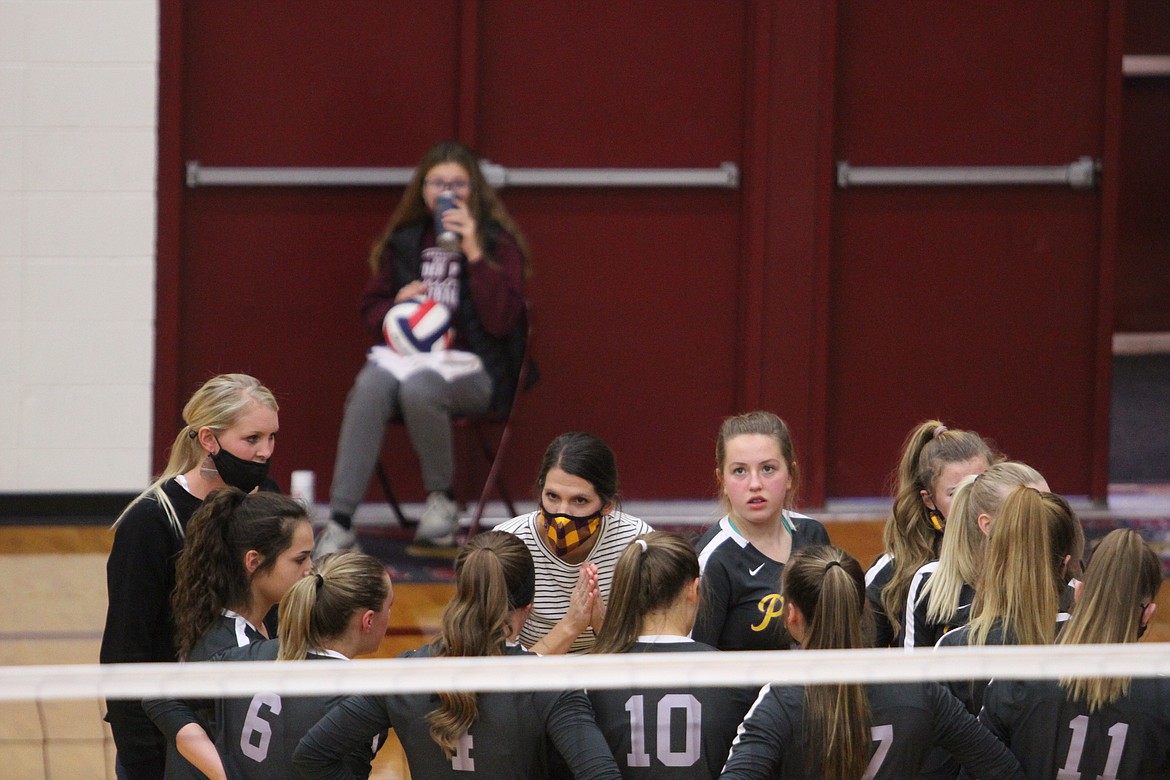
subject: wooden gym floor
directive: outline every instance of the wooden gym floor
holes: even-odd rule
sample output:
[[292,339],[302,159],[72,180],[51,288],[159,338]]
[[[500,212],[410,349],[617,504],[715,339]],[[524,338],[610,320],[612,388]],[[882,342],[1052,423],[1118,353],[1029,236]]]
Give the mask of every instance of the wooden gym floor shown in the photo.
[[[0,570],[4,575],[4,598],[0,604],[0,666],[96,663],[106,608],[104,568],[113,534],[106,527],[82,526],[0,526]],[[112,742],[98,701],[48,702],[38,707],[32,702],[0,703],[0,753],[4,758],[3,776],[9,780],[57,779],[82,777],[114,779]],[[377,655],[389,658],[426,643],[437,629],[442,611],[454,593],[451,584],[395,584],[396,596],[389,629]],[[881,550],[881,520],[826,521],[832,540],[867,565]],[[400,749],[393,740],[378,754],[371,777],[377,780],[401,780],[410,776]],[[1143,641],[1170,641],[1170,589],[1163,587],[1154,624]]]

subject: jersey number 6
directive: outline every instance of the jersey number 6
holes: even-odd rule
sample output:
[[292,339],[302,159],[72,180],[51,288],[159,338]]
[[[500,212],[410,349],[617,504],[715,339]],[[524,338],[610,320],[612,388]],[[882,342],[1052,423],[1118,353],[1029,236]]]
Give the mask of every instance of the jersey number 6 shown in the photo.
[[246,716],[240,740],[240,748],[243,755],[259,763],[266,759],[272,735],[272,726],[260,716],[260,708],[266,705],[273,714],[278,715],[281,711],[281,701],[280,696],[274,693],[258,693],[253,698]]

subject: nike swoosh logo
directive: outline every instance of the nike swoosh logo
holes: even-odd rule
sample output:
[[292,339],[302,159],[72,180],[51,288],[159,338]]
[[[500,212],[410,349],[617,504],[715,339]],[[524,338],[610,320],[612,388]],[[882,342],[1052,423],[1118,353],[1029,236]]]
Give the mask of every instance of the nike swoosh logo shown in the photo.
[[749,575],[754,576],[767,564],[761,564],[754,569],[749,569]]

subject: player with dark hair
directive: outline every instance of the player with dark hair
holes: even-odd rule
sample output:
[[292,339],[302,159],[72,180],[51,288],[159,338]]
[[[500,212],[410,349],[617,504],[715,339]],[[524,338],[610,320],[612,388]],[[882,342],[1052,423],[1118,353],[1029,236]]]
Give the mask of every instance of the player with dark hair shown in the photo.
[[603,440],[586,432],[567,432],[554,439],[544,453],[536,483],[538,510],[501,523],[495,529],[516,535],[528,547],[536,569],[537,586],[531,613],[521,630],[520,641],[526,647],[540,654],[582,653],[590,649],[605,619],[606,605],[617,559],[636,536],[654,530],[642,520],[620,511],[619,479],[615,454]]
[[[270,638],[264,619],[296,582],[310,572],[314,535],[303,505],[288,496],[264,492],[248,494],[232,487],[212,491],[188,523],[185,546],[176,566],[176,587],[172,598],[177,655],[181,661],[204,661],[223,650]],[[191,722],[185,709],[171,700],[146,700],[143,707],[167,740],[166,773],[168,780],[200,776],[177,748],[181,728]],[[210,718],[211,702],[194,703],[201,718]]]
[[[291,586],[279,606],[279,639],[254,642],[248,646],[228,649],[210,659],[214,661],[262,661],[343,660],[376,652],[385,635],[394,594],[384,565],[374,557],[354,552],[331,554],[322,559],[312,573]],[[299,740],[331,709],[345,697],[337,695],[291,697],[262,691],[248,698],[217,699],[211,735],[196,719],[192,710],[179,703],[175,711],[187,717],[189,725],[178,730],[178,751],[207,777],[247,780],[280,780],[296,775],[290,759]],[[353,777],[367,778],[374,753],[386,734],[358,746],[344,759]]]
[[830,543],[824,526],[812,518],[792,510],[799,486],[799,470],[787,424],[772,412],[756,411],[724,419],[716,443],[716,475],[726,516],[706,531],[697,544],[702,580],[702,604],[692,637],[722,650],[759,650],[788,649],[792,644],[784,629],[781,611],[783,602],[779,590],[781,572],[790,555],[801,547]]
[[[849,684],[800,686],[765,686],[741,725],[721,778],[827,778],[859,780],[863,777],[877,779],[914,777],[935,745],[952,752],[973,778],[1024,778],[1019,764],[1007,749],[939,685],[932,683],[900,683],[875,685]],[[792,636],[806,649],[851,649],[864,647],[862,623],[866,597],[863,573],[857,561],[836,547],[818,545],[794,553],[784,571],[785,621]]]
[[[1030,777],[1129,779],[1170,777],[1170,679],[1091,678],[1071,680],[993,681],[987,690],[980,719],[1013,750]],[[1133,529],[1117,529],[1108,534],[1098,547],[1077,591],[1077,603],[1057,642],[1063,645],[1099,644],[1136,642],[1144,631],[1156,610],[1154,600],[1163,579],[1159,558]]]
[[[471,771],[485,777],[545,777],[550,745],[560,752],[579,778],[620,779],[620,773],[593,718],[588,698],[580,691],[532,691],[479,693],[455,692],[350,697],[331,711],[303,738],[292,760],[302,775],[313,778],[349,778],[342,757],[383,730],[392,726],[401,742],[413,777],[432,779],[465,777]],[[494,531],[476,535],[461,549],[455,561],[456,593],[443,615],[439,636],[433,643],[408,655],[418,657],[451,657],[528,655],[515,641],[530,610],[535,584],[534,566],[527,547],[514,535]]]
[[[756,696],[757,688],[680,687],[603,689],[588,691],[597,720],[625,778],[672,780],[703,780],[715,776],[723,765],[738,723]],[[694,549],[681,535],[665,532],[654,532],[639,537],[627,548],[617,563],[606,621],[592,653],[715,652],[715,648],[688,638],[699,607],[699,564]]]

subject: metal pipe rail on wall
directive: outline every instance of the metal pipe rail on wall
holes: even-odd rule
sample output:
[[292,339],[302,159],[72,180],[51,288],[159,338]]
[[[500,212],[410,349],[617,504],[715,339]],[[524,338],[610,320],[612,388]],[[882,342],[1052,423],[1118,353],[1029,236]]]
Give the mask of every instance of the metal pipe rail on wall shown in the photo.
[[853,166],[847,161],[838,161],[836,168],[836,183],[839,188],[866,186],[960,186],[1049,185],[1067,186],[1078,190],[1091,189],[1097,184],[1101,162],[1086,156],[1064,166],[983,166],[961,167],[867,167]]
[[[494,188],[517,187],[715,187],[734,189],[739,187],[739,168],[734,162],[724,162],[717,168],[508,168],[483,159],[480,164],[484,177]],[[186,182],[188,188],[215,186],[405,186],[414,172],[414,168],[389,167],[385,168],[347,167],[334,168],[318,167],[295,168],[279,167],[217,167],[203,166],[197,161],[187,161]]]

